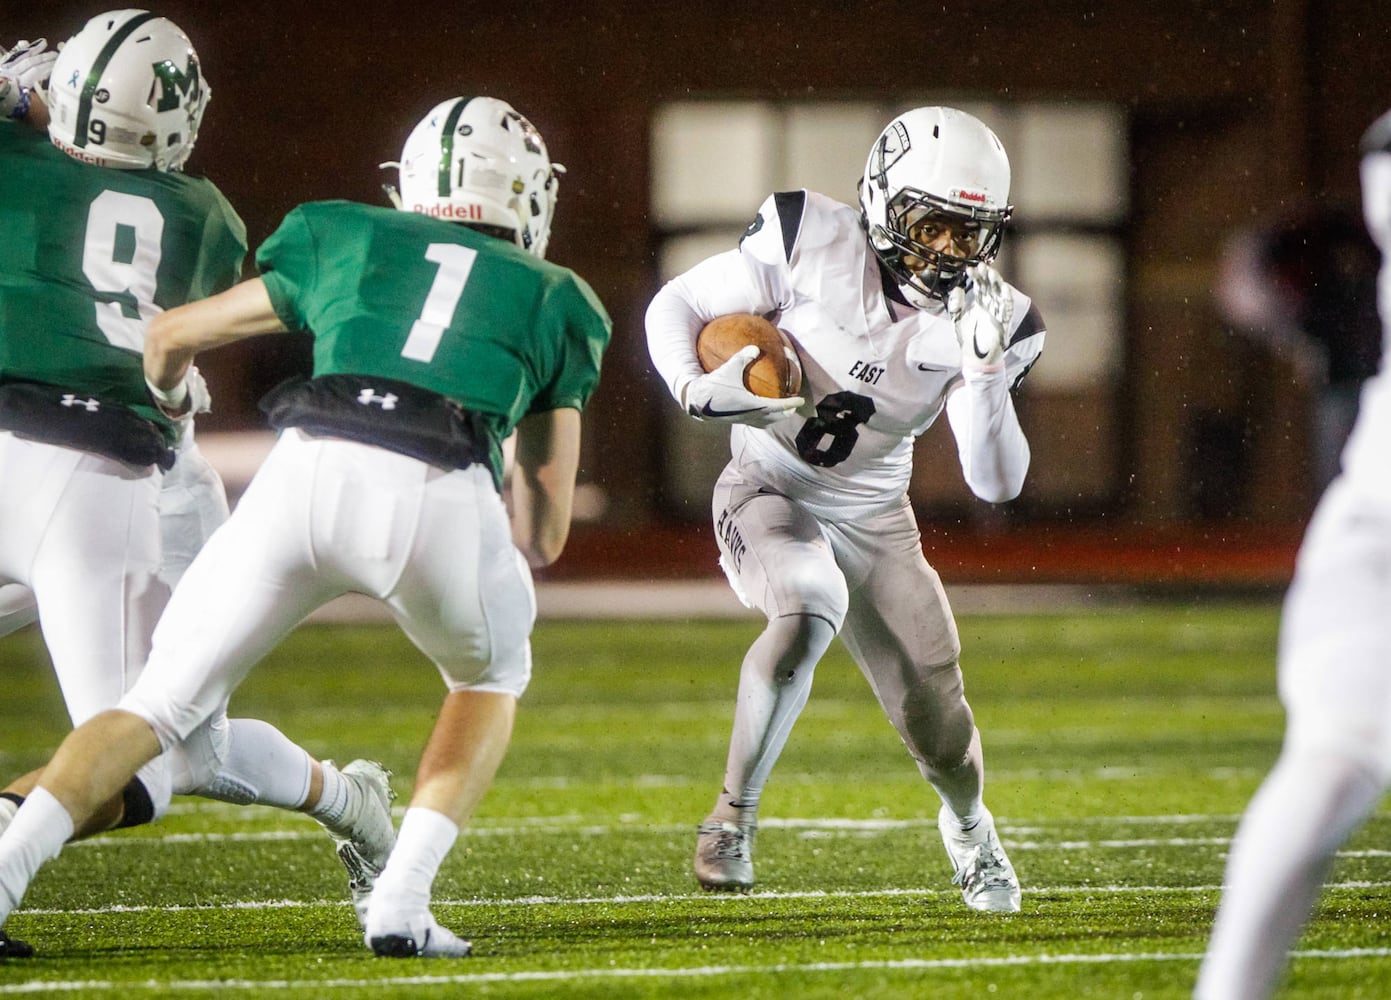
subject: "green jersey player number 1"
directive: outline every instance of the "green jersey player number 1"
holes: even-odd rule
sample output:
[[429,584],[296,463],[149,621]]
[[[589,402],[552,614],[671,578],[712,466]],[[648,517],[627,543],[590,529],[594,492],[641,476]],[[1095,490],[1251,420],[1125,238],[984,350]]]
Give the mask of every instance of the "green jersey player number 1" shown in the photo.
[[[477,445],[500,485],[502,473],[502,442],[529,411],[583,407],[597,382],[600,356],[608,340],[608,318],[586,283],[571,271],[538,258],[519,247],[444,219],[339,201],[307,204],[294,209],[256,254],[276,314],[288,328],[314,330],[314,378],[310,385],[284,387],[263,403],[276,426],[313,426],[431,459],[430,453],[401,445],[401,434],[445,442],[479,434]],[[369,405],[382,386],[391,389],[391,405]],[[450,413],[456,426],[466,413],[473,429],[448,426]]]

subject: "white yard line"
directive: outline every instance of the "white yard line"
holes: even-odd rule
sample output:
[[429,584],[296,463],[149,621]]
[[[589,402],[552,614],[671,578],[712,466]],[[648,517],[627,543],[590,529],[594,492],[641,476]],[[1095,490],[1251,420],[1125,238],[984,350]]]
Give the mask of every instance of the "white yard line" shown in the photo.
[[[927,971],[943,969],[978,969],[1158,962],[1198,962],[1203,955],[1189,952],[1015,955],[995,957],[879,960],[854,962],[784,963],[765,965],[730,965],[675,968],[599,968],[546,971],[484,972],[470,974],[341,979],[259,980],[220,980],[119,981],[110,980],[34,982],[0,985],[0,995],[71,992],[90,989],[201,990],[218,993],[240,990],[323,990],[377,988],[399,986],[474,985],[507,983],[571,981],[577,979],[690,979],[787,973],[825,973],[871,971]],[[1296,959],[1337,960],[1390,957],[1391,949],[1298,950],[1291,955]]]
[[[750,901],[823,900],[842,900],[934,896],[960,896],[958,888],[898,888],[878,890],[808,891],[757,891],[746,894],[714,894],[697,891],[669,894],[662,893],[585,897],[547,896],[536,895],[495,899],[434,899],[432,906],[447,907],[613,906],[700,900],[717,905],[738,905]],[[89,908],[24,908],[16,913],[27,915],[91,916],[153,912],[201,912],[221,910],[256,910],[345,908],[351,904],[345,899],[313,900],[280,899],[185,905],[148,904],[114,905]],[[1215,893],[1223,889],[1219,883],[1189,886],[1125,885],[1024,886],[1023,895],[1093,895],[1194,894]],[[1337,890],[1391,889],[1389,881],[1348,881],[1327,884],[1326,889]]]

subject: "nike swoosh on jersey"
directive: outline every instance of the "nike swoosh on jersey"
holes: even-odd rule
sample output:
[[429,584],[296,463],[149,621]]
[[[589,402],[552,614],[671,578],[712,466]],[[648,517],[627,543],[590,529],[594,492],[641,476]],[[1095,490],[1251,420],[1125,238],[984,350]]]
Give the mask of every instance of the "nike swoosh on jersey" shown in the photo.
[[702,416],[714,418],[731,417],[756,412],[762,407],[733,410],[714,410],[708,401],[700,408],[690,407],[690,413],[694,416]]
[[925,372],[944,372],[952,370],[951,366],[939,365],[929,365],[921,363],[917,363],[917,370]]

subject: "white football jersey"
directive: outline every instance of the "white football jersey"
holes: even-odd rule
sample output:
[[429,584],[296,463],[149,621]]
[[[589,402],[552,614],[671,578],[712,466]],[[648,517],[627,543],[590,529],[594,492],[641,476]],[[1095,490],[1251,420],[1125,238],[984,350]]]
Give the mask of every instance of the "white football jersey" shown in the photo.
[[[962,382],[961,351],[953,324],[944,309],[920,310],[907,304],[888,280],[864,237],[857,210],[807,190],[770,195],[737,249],[698,266],[663,288],[648,315],[649,345],[656,365],[679,400],[679,389],[691,375],[700,373],[692,342],[702,323],[715,316],[737,311],[764,314],[792,337],[802,362],[805,405],[796,415],[764,429],[734,423],[730,442],[735,461],[777,490],[805,503],[820,515],[840,520],[900,502],[912,472],[913,441],[942,413],[949,393]],[[1005,380],[1012,390],[1042,352],[1045,329],[1029,298],[1010,285],[1015,304],[1007,341]],[[684,324],[680,309],[664,308],[661,297],[673,295],[685,300],[694,316]],[[999,392],[1000,405],[1009,406],[1007,391]]]

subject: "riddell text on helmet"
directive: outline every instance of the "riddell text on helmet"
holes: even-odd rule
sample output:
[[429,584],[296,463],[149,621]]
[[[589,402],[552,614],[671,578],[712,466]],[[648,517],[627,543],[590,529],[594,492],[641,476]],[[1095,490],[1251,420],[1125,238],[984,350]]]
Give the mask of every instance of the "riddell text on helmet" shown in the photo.
[[71,157],[92,165],[105,166],[109,160],[104,156],[93,154],[64,142],[50,136],[51,143]]
[[440,205],[427,205],[416,204],[411,207],[413,212],[439,218],[456,219],[465,219],[473,221],[482,221],[483,217],[481,207],[475,204],[467,205],[456,205],[452,204]]

